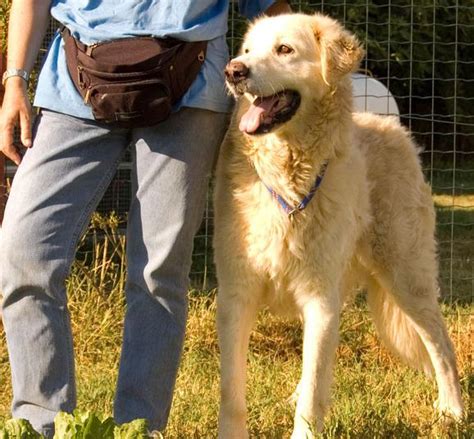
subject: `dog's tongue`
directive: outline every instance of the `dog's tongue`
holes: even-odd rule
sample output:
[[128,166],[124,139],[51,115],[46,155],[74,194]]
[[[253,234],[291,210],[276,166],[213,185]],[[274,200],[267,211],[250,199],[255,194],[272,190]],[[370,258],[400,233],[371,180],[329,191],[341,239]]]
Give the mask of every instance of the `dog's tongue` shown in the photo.
[[239,128],[242,132],[245,132],[250,134],[256,131],[279,99],[280,98],[276,95],[268,97],[262,98],[260,97],[256,98],[247,111],[242,117],[240,121]]

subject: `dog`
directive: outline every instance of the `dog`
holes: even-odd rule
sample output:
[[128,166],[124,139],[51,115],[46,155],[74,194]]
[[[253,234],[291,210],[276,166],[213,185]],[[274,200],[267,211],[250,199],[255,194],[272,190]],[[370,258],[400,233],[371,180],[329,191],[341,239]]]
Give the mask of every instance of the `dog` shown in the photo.
[[324,15],[290,14],[256,20],[245,36],[240,54],[227,65],[225,72],[228,87],[238,100],[218,160],[214,195],[215,217],[214,246],[218,284],[217,323],[221,362],[221,395],[218,434],[221,439],[247,437],[245,392],[247,351],[250,333],[258,311],[263,307],[300,317],[303,324],[303,353],[301,378],[295,394],[296,405],[292,438],[310,438],[323,429],[323,418],[328,407],[341,308],[347,295],[356,288],[364,288],[378,333],[388,347],[411,365],[435,376],[439,390],[437,407],[442,413],[458,419],[463,416],[463,406],[454,352],[438,304],[438,270],[435,237],[435,216],[430,189],[423,176],[417,147],[397,117],[385,117],[368,113],[353,113],[350,75],[357,69],[364,53],[359,41],[338,22]]

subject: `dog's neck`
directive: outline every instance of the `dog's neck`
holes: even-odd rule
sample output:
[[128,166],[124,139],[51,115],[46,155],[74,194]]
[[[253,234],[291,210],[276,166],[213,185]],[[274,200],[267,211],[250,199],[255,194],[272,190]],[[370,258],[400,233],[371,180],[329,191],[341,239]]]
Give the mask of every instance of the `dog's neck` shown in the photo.
[[[306,196],[311,189],[324,164],[341,158],[347,154],[347,145],[350,145],[350,138],[352,134],[352,100],[349,93],[341,89],[330,92],[320,100],[311,103],[301,110],[308,113],[299,119],[314,122],[311,126],[301,126],[291,130],[281,129],[262,137],[258,142],[248,142],[244,152],[254,168],[259,179],[278,193],[291,204],[297,204]],[[344,103],[336,107],[334,102]]]

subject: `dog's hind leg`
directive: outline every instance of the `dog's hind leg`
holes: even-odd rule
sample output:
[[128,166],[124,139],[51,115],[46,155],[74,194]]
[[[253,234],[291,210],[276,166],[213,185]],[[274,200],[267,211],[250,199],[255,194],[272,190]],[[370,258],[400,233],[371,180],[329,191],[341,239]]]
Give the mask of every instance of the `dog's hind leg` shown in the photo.
[[322,430],[324,416],[329,405],[330,397],[330,389],[332,381],[334,359],[338,341],[338,332],[341,306],[339,294],[335,292],[334,296],[316,295],[307,298],[302,306],[304,332],[303,337],[303,356],[302,375],[298,388],[299,394],[297,398],[295,415],[294,428],[292,439],[312,438],[316,432]]
[[217,300],[217,321],[221,366],[221,399],[219,416],[218,439],[244,439],[248,437],[246,426],[246,404],[245,400],[246,378],[246,366],[249,338],[259,308],[257,291],[253,288],[249,291],[249,285],[234,286],[232,287],[221,285]]
[[392,157],[390,164],[392,170],[389,176],[379,177],[371,195],[374,217],[372,228],[367,240],[370,244],[370,250],[365,258],[366,267],[378,283],[378,287],[369,288],[369,301],[377,327],[389,346],[399,353],[408,363],[428,372],[433,371],[439,389],[438,410],[455,418],[463,417],[463,406],[454,351],[443,320],[438,302],[438,265],[435,236],[435,216],[430,189],[425,182],[412,147],[407,144],[406,152],[411,150],[411,155],[406,155],[403,164]]
[[448,416],[458,419],[463,416],[463,406],[454,351],[437,302],[436,281],[430,276],[424,276],[411,267],[407,261],[399,261],[398,267],[392,269],[384,275],[378,276],[381,287],[369,289],[369,304],[373,312],[375,323],[387,345],[397,352],[403,358],[412,365],[427,372],[433,370],[438,385],[439,395],[436,406],[439,411]]

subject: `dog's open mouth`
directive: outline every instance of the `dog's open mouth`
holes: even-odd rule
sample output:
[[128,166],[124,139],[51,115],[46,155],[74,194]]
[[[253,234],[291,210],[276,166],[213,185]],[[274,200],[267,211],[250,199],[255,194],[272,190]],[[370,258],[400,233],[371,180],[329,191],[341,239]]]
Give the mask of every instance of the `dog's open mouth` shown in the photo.
[[239,128],[242,132],[249,134],[262,134],[270,132],[274,127],[291,119],[296,112],[301,102],[301,96],[296,91],[286,90],[276,94],[265,97],[257,97],[250,106],[246,113],[242,117],[240,121]]

